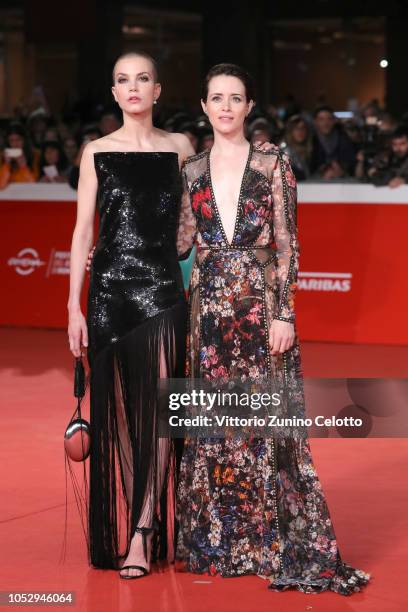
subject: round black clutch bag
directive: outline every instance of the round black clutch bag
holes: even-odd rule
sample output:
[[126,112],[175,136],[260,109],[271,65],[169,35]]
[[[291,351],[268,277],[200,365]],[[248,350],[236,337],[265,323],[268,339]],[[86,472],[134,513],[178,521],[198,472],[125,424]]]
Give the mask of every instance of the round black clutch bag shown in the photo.
[[81,410],[81,402],[85,394],[86,388],[86,379],[84,366],[81,357],[75,359],[74,378],[74,395],[77,399],[77,406],[74,413],[71,418],[65,431],[64,438],[64,444],[66,453],[69,459],[78,462],[83,461],[89,456],[91,447],[90,424],[82,417]]

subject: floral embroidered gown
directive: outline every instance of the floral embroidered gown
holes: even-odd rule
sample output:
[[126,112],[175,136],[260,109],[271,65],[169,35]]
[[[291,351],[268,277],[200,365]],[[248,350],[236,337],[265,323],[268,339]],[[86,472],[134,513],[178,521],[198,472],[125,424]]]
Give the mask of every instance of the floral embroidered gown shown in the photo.
[[[182,170],[184,189],[178,240],[178,253],[187,253],[195,241],[197,252],[189,289],[190,305],[186,376],[197,378],[214,379],[224,376],[244,380],[270,376],[284,384],[297,416],[305,416],[300,354],[297,334],[294,345],[282,355],[272,356],[268,346],[268,328],[274,318],[295,323],[294,294],[296,286],[299,250],[296,220],[297,192],[295,179],[287,156],[276,147],[266,152],[257,150],[251,146],[241,185],[233,239],[228,242],[217,207],[211,182],[209,150],[186,160]],[[185,571],[233,576],[256,574],[270,578],[272,590],[282,590],[292,587],[304,592],[320,592],[328,589],[349,596],[368,582],[370,575],[346,564],[341,559],[327,505],[313,462],[308,439],[292,437],[245,439],[186,439],[180,470],[177,505],[179,528],[176,558]]]

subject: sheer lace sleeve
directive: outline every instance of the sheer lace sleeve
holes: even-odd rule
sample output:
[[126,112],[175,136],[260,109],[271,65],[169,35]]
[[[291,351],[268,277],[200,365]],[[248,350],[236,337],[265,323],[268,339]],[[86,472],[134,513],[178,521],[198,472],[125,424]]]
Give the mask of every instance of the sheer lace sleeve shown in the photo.
[[286,154],[279,151],[273,173],[272,178],[273,210],[273,236],[276,247],[277,263],[277,271],[279,286],[279,307],[276,319],[295,323],[294,298],[297,285],[297,278],[299,262],[299,247],[297,229],[297,186],[295,177],[290,164],[289,158]]
[[182,183],[183,189],[177,237],[177,250],[180,260],[186,259],[189,255],[193,246],[196,234],[196,220],[191,207],[190,197],[187,178],[184,166],[182,168]]

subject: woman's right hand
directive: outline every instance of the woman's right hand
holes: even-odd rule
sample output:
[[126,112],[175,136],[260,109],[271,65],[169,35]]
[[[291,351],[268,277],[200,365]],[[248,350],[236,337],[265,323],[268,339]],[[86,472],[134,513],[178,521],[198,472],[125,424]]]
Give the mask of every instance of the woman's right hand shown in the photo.
[[75,357],[83,357],[82,348],[88,348],[88,333],[86,321],[80,309],[69,312],[68,336],[70,349]]

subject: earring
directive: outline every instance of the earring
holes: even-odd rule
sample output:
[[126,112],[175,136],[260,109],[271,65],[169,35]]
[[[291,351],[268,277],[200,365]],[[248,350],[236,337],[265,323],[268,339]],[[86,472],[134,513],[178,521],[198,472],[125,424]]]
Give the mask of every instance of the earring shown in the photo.
[[155,99],[154,98],[153,104],[157,104],[157,100]]

